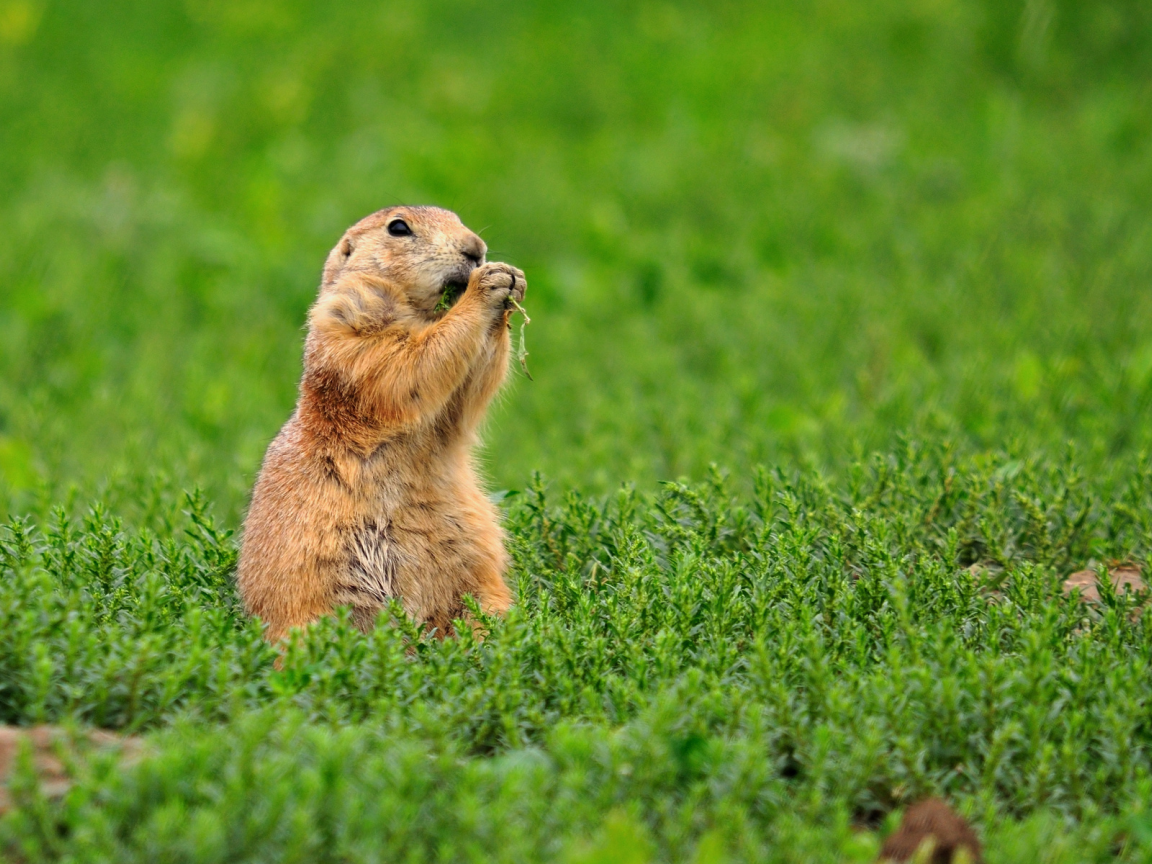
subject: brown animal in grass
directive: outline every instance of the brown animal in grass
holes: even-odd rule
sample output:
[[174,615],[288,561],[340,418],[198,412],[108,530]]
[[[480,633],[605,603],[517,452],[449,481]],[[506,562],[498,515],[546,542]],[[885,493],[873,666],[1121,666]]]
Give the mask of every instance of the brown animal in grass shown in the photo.
[[899,827],[884,843],[879,858],[879,862],[906,862],[913,861],[918,850],[930,843],[931,849],[924,861],[930,864],[950,864],[960,860],[960,851],[964,851],[970,864],[983,864],[982,850],[978,838],[965,820],[953,812],[943,800],[933,798],[919,802],[907,810]]
[[[267,624],[266,638],[272,642],[345,604],[358,627],[370,630],[380,610],[396,597],[412,620],[429,625],[441,636],[451,634],[451,621],[464,616],[463,595],[472,595],[486,613],[504,613],[512,601],[503,577],[507,561],[497,511],[482,491],[470,456],[479,422],[506,375],[509,352],[509,303],[524,298],[525,274],[504,263],[485,263],[486,244],[451,212],[433,207],[392,207],[370,215],[349,229],[326,260],[318,299],[310,310],[301,385],[296,410],[266,452],[246,519],[238,568],[238,587],[248,611]],[[459,299],[445,311],[440,300],[455,293]]]

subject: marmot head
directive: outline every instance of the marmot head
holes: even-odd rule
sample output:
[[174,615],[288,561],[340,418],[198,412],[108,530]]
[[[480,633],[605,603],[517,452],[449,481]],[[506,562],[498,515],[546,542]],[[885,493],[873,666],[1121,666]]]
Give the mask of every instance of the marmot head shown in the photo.
[[395,206],[378,211],[364,218],[348,229],[328,257],[324,268],[322,292],[328,290],[347,275],[381,279],[400,292],[414,309],[431,315],[447,288],[461,294],[474,268],[485,262],[487,247],[480,237],[463,225],[456,213],[432,206]]

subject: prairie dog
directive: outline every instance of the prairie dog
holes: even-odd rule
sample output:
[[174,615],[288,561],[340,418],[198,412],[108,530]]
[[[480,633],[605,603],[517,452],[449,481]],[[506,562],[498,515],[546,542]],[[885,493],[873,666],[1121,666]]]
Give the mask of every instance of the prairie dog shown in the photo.
[[[482,491],[471,458],[478,423],[505,378],[509,353],[509,298],[522,299],[527,285],[522,271],[503,263],[485,263],[487,245],[452,212],[438,208],[397,206],[373,213],[350,228],[327,257],[318,298],[309,313],[303,372],[296,409],[266,452],[245,522],[238,568],[238,588],[248,611],[267,624],[266,638],[272,642],[345,604],[352,607],[355,624],[367,631],[390,598],[398,598],[409,617],[448,636],[452,620],[463,616],[462,596],[472,594],[485,612],[502,613],[510,607],[512,597],[503,577],[507,562],[497,511]],[[446,312],[440,303],[446,291],[462,292]]]

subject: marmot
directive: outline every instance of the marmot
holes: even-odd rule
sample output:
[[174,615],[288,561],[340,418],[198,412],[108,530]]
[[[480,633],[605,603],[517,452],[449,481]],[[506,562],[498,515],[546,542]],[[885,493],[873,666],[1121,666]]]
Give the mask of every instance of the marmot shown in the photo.
[[[503,577],[507,562],[497,511],[481,489],[471,458],[478,423],[507,373],[511,298],[522,300],[526,287],[523,271],[502,263],[485,263],[487,245],[452,212],[438,208],[400,206],[375,212],[350,228],[326,259],[319,295],[309,314],[303,373],[296,410],[269,447],[258,476],[243,531],[237,585],[247,610],[267,624],[266,638],[272,642],[343,605],[351,606],[354,623],[367,632],[390,599],[397,598],[411,618],[449,636],[453,620],[464,616],[463,595],[472,595],[486,613],[504,613],[512,601]],[[445,310],[444,298],[459,298]]]

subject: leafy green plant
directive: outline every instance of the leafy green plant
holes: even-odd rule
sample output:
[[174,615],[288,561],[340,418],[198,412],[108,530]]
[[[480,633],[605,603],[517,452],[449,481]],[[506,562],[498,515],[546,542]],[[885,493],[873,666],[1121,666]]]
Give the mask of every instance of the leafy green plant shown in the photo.
[[[592,830],[618,809],[660,856],[687,857],[704,838],[737,859],[759,858],[789,822],[834,850],[856,848],[849,827],[932,793],[963,801],[992,833],[1042,813],[1075,820],[1056,832],[1079,850],[1128,841],[1120,823],[1150,788],[1146,694],[1151,683],[1145,596],[1103,591],[1098,606],[1061,592],[1061,574],[1071,561],[1144,559],[1152,536],[1132,514],[1152,509],[1148,472],[1124,465],[1092,485],[1077,480],[1074,463],[975,454],[909,441],[902,450],[857,462],[844,483],[810,472],[759,471],[747,497],[716,471],[709,482],[591,499],[570,491],[556,504],[541,478],[512,502],[507,518],[519,603],[505,620],[489,620],[487,639],[429,640],[392,608],[366,637],[343,614],[317,624],[290,645],[278,670],[255,622],[245,619],[227,582],[236,548],[195,495],[188,497],[169,537],[129,528],[96,504],[78,527],[60,510],[46,530],[26,520],[10,521],[0,548],[0,719],[9,723],[76,722],[155,734],[155,757],[112,777],[104,768],[48,810],[66,831],[50,856],[81,853],[81,840],[122,861],[152,849],[278,849],[301,860],[340,848],[353,860],[388,860],[394,853],[366,852],[365,840],[400,819],[386,835],[418,859],[486,854],[547,859],[596,854]],[[23,808],[5,822],[13,848],[41,848]],[[433,807],[436,820],[410,822],[389,807]],[[300,779],[316,759],[316,784]],[[98,812],[105,828],[84,827]]]

